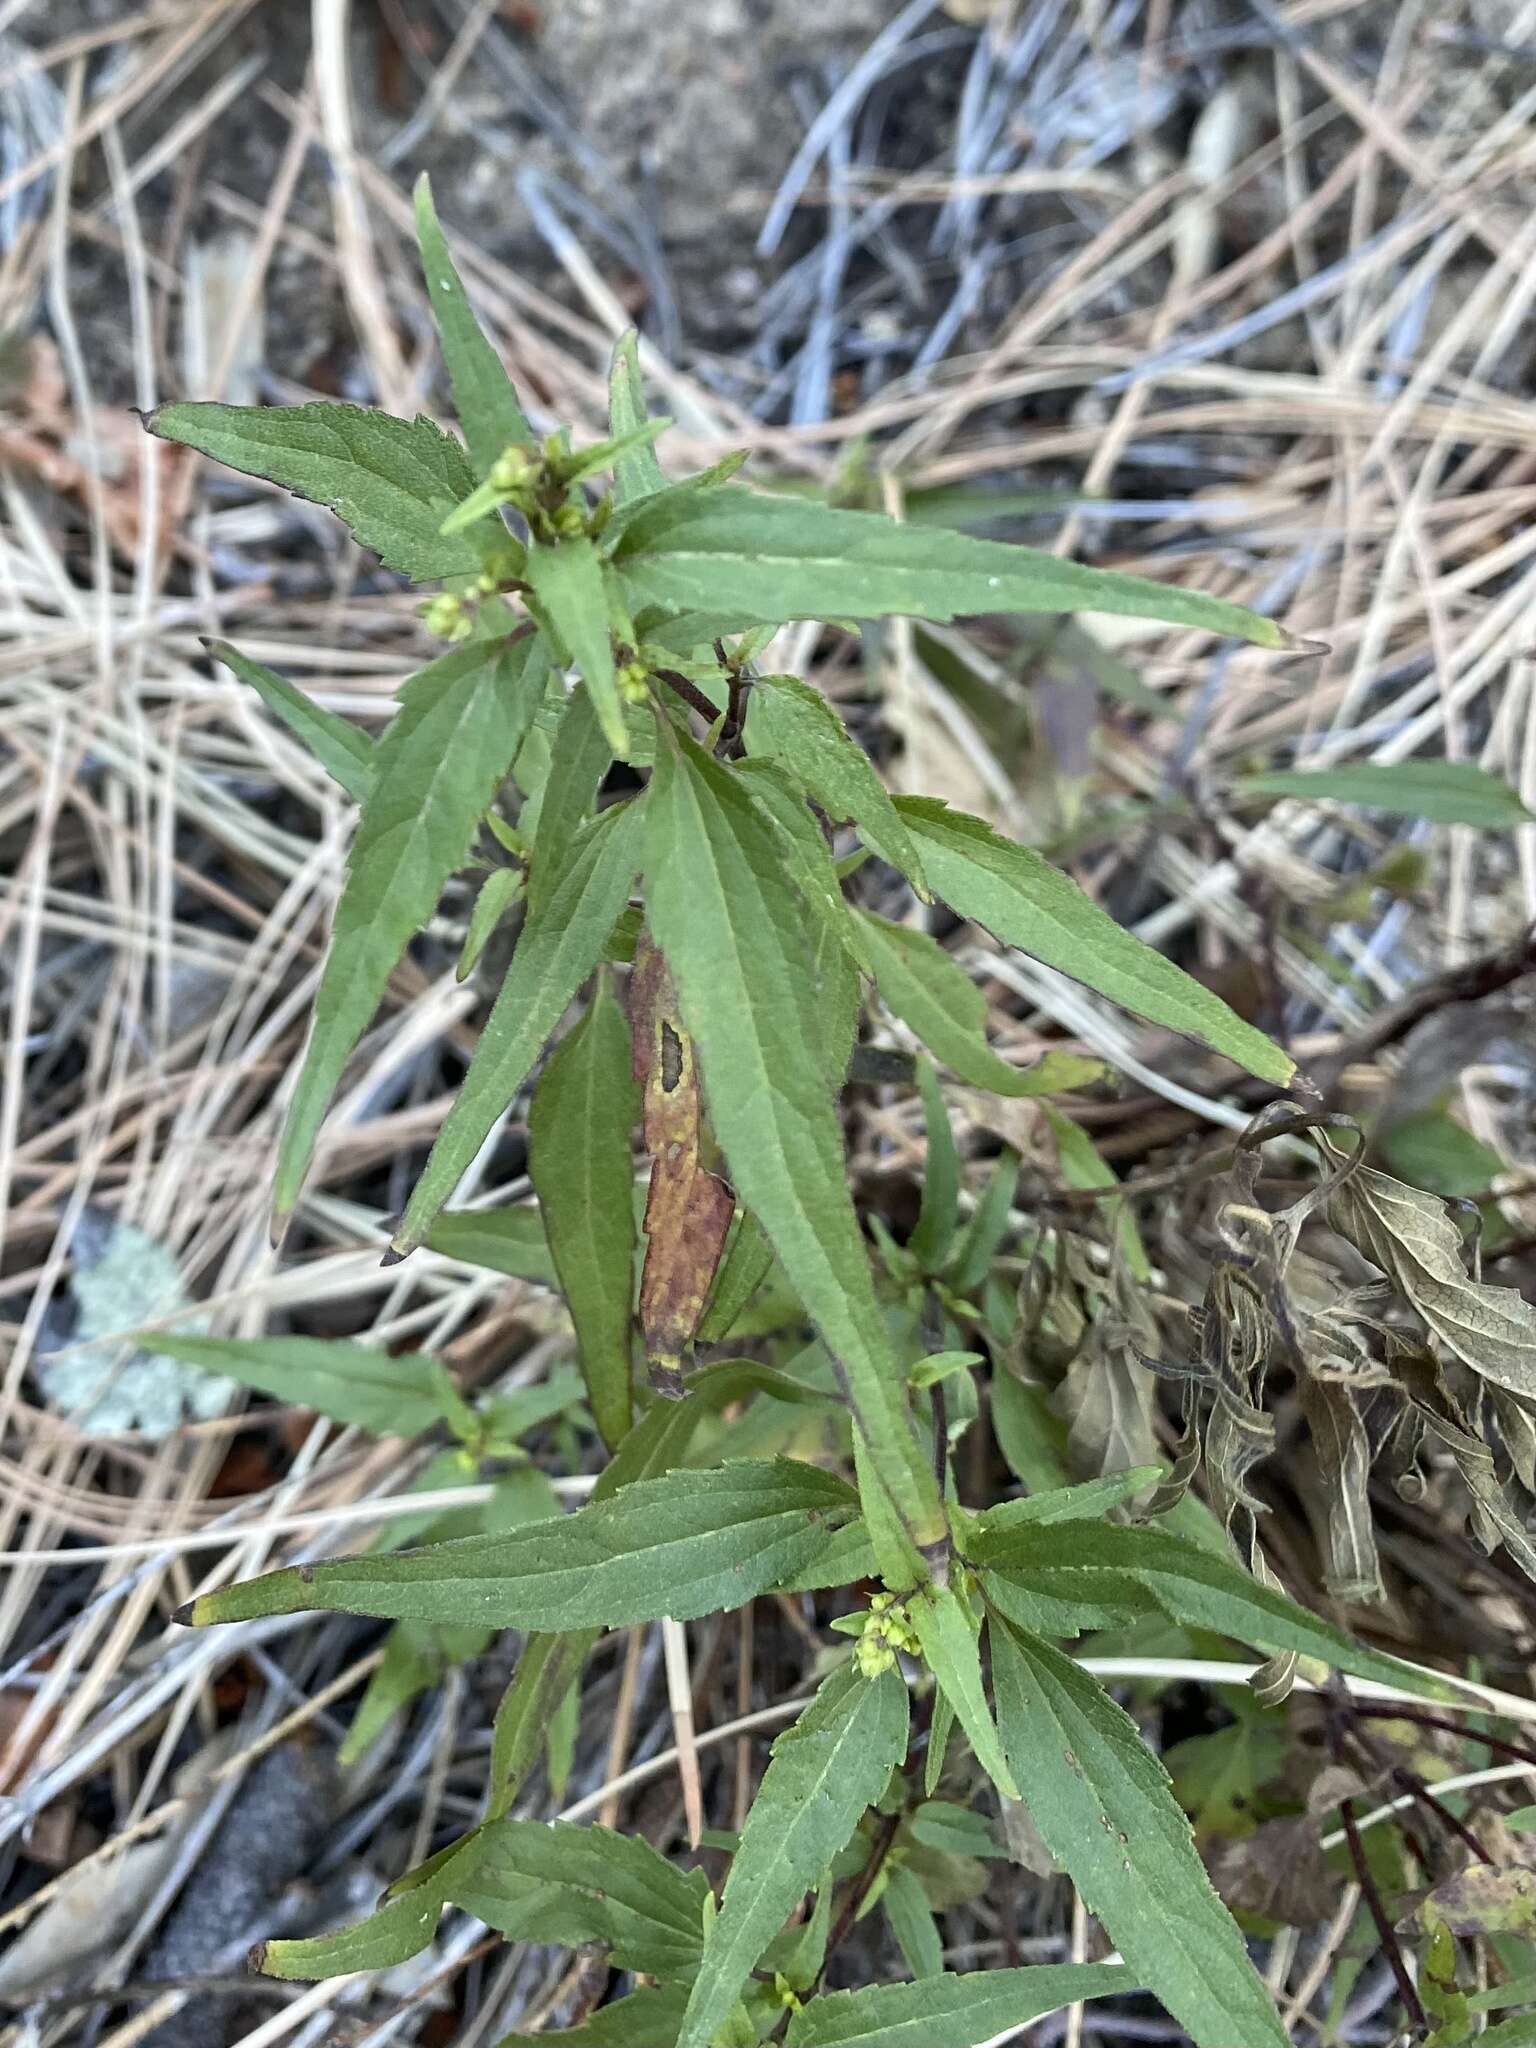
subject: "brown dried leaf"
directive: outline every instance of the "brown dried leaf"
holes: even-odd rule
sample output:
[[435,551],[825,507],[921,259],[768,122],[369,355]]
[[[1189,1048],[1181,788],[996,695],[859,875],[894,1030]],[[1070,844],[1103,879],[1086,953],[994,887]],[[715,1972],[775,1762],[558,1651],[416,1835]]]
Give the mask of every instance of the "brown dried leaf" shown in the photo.
[[1303,1816],[1265,1821],[1249,1837],[1223,1840],[1216,1845],[1207,1858],[1214,1888],[1232,1911],[1298,1928],[1312,1926],[1333,1910],[1339,1883],[1327,1867],[1314,1821]]
[[653,1382],[663,1391],[680,1395],[682,1361],[701,1320],[734,1213],[734,1197],[728,1185],[704,1167],[700,1157],[703,1134],[702,1100],[692,1041],[682,1024],[665,959],[646,935],[638,946],[629,994],[635,1077],[643,1089],[643,1137],[652,1167],[643,1225],[647,1239],[640,1291],[640,1320]]

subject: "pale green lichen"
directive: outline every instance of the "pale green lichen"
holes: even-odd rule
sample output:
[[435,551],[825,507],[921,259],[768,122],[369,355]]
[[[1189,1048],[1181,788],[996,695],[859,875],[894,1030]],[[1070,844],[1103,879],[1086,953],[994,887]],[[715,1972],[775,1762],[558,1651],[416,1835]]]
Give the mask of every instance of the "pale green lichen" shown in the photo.
[[207,1420],[225,1412],[236,1388],[231,1380],[184,1367],[160,1353],[110,1340],[174,1315],[178,1332],[205,1334],[207,1319],[180,1313],[190,1300],[176,1258],[143,1230],[99,1210],[86,1209],[77,1225],[71,1247],[75,1263],[69,1287],[76,1318],[71,1333],[34,1358],[32,1374],[49,1404],[89,1435],[115,1435],[136,1430],[159,1442],[188,1419]]

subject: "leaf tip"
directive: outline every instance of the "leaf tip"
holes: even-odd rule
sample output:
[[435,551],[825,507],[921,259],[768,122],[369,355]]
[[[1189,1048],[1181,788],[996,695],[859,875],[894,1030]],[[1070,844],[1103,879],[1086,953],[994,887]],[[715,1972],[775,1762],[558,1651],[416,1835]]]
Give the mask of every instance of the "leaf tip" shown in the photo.
[[1309,658],[1319,658],[1332,652],[1332,644],[1322,640],[1295,635],[1282,628],[1276,627],[1278,638],[1275,644],[1281,651],[1294,656]]
[[397,1243],[391,1243],[381,1256],[380,1267],[387,1269],[392,1268],[404,1262],[416,1247],[412,1243],[402,1246]]
[[173,1611],[170,1618],[173,1625],[185,1627],[194,1627],[199,1625],[195,1611],[198,1603],[195,1599],[182,1604]]

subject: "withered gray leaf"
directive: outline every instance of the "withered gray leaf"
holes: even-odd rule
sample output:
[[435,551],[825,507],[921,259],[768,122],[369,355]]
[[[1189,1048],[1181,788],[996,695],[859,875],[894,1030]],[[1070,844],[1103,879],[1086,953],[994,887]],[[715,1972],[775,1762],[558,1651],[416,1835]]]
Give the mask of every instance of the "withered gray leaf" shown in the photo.
[[1370,1602],[1383,1596],[1368,1494],[1371,1457],[1370,1443],[1352,1391],[1340,1381],[1306,1374],[1300,1379],[1299,1394],[1322,1484],[1321,1518],[1325,1529],[1327,1587],[1339,1599]]
[[[1527,1400],[1536,1401],[1536,1311],[1514,1289],[1473,1281],[1463,1267],[1459,1234],[1440,1198],[1410,1187],[1377,1170],[1362,1166],[1336,1183],[1327,1204],[1331,1223],[1364,1255],[1395,1281],[1408,1301],[1446,1350],[1485,1379]],[[1318,1139],[1328,1156],[1338,1159],[1338,1150],[1325,1134]]]

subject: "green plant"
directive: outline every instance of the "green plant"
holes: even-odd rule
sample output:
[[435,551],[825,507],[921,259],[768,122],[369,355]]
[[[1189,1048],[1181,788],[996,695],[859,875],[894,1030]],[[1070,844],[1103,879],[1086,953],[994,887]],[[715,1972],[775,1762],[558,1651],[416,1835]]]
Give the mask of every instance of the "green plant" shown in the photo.
[[[294,1211],[324,1111],[405,947],[468,861],[486,871],[466,950],[472,963],[497,921],[526,905],[510,966],[391,1247],[397,1261],[420,1245],[561,1286],[576,1330],[587,1409],[610,1454],[587,1505],[564,1517],[515,1445],[540,1414],[469,1410],[440,1368],[351,1346],[157,1339],[163,1351],[379,1431],[452,1430],[448,1470],[493,1460],[503,1476],[474,1526],[413,1528],[421,1545],[280,1571],[194,1601],[192,1625],[332,1608],[396,1623],[356,1740],[495,1629],[526,1633],[498,1718],[485,1821],[398,1882],[374,1916],[337,1936],[270,1945],[263,1967],[295,1979],[396,1963],[424,1946],[450,1902],[514,1937],[605,1947],[614,1964],[654,1979],[569,2038],[719,2048],[781,2036],[794,2048],[967,2045],[1064,2002],[1145,1985],[1205,2048],[1286,2041],[1236,1925],[1211,1888],[1165,1774],[1129,1718],[1059,1645],[1084,1630],[1149,1615],[1413,1689],[1434,1687],[1258,1583],[1222,1545],[1105,1518],[1155,1477],[1139,1470],[1073,1489],[1043,1451],[1049,1489],[972,1514],[956,1504],[946,1451],[978,1409],[968,1338],[1003,1315],[990,1278],[1015,1186],[1009,1158],[962,1225],[953,1145],[932,1067],[918,1062],[930,1151],[920,1222],[906,1246],[882,1241],[878,1280],[847,1189],[838,1108],[866,983],[957,1077],[1020,1097],[1078,1085],[1097,1068],[1059,1054],[1021,1072],[987,1044],[980,992],[932,938],[854,907],[828,827],[851,822],[864,849],[999,938],[1282,1086],[1292,1061],[1199,984],[1127,934],[1048,862],[937,801],[892,799],[828,702],[800,680],[757,670],[776,627],[792,619],[1120,610],[1284,648],[1283,631],[1235,605],[998,543],[742,488],[733,463],[669,484],[657,462],[632,339],[615,354],[610,439],[578,450],[564,431],[537,441],[500,363],[474,322],[424,185],[417,206],[425,273],[464,435],[345,406],[162,406],[150,430],[330,507],[388,567],[445,588],[424,609],[448,648],[409,681],[377,745],[229,646],[213,650],[299,733],[361,811],[277,1170],[278,1222]],[[511,1813],[601,1631],[664,1618],[684,1623],[777,1590],[831,1592],[881,1583],[835,1624],[819,1689],[777,1741],[717,1903],[703,1875],[603,1827],[534,1824]],[[936,1796],[955,1730],[1003,1800],[1025,1799],[1041,1836],[1120,1948],[1121,1964],[943,1974],[929,1905],[936,1861],[997,1853],[984,1822]],[[583,989],[587,1006],[537,1074],[529,1120],[536,1206],[480,1215],[444,1207]],[[835,1884],[850,1876],[883,1900],[916,1981],[819,1996]],[[819,1340],[786,1365],[693,1358],[694,1347],[811,1324]],[[599,784],[619,760],[643,786],[599,807]],[[807,1412],[828,1457],[787,1456]],[[643,1213],[633,1197],[635,1128],[651,1169]],[[1083,1140],[1072,1171],[1093,1186],[1103,1172]],[[541,1415],[570,1408],[576,1387],[556,1382]],[[1141,1254],[1128,1215],[1117,1239],[1131,1268]],[[637,1323],[650,1385],[636,1387]]]

